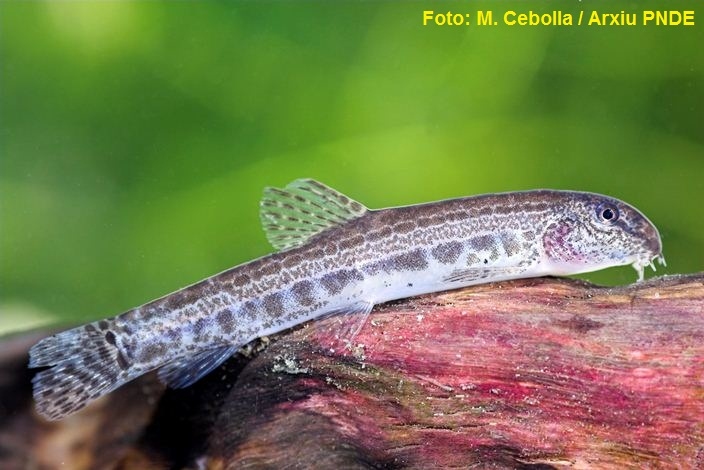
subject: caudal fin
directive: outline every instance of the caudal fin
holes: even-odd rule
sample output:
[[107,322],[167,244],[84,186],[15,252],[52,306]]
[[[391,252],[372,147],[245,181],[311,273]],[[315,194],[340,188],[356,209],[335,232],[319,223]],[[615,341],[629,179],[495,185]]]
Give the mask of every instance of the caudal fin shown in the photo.
[[57,420],[80,409],[93,400],[107,393],[132,379],[128,370],[128,365],[115,344],[115,335],[104,327],[104,320],[101,325],[95,323],[82,326],[45,338],[31,348],[29,367],[50,367],[37,373],[33,379],[33,393],[38,413],[50,420]]

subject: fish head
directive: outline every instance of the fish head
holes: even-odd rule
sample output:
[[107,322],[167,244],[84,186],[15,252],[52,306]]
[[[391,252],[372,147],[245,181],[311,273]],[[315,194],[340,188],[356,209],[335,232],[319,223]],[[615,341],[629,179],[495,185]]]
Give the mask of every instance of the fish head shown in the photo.
[[547,266],[561,274],[575,274],[597,270],[615,266],[632,265],[637,272],[639,281],[643,280],[645,267],[649,266],[655,271],[653,261],[657,260],[664,266],[665,262],[662,252],[662,243],[658,230],[650,220],[633,206],[612,197],[589,193],[564,192],[559,215],[547,225],[543,236],[544,260]]

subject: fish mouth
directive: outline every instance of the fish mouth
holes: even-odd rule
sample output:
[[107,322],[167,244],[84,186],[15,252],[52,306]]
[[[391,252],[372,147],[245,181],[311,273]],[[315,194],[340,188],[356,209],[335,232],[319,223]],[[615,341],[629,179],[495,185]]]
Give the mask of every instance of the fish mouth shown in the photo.
[[638,278],[637,282],[640,282],[644,280],[644,276],[645,268],[649,266],[654,272],[657,271],[655,264],[656,260],[662,267],[666,267],[666,262],[664,256],[660,251],[656,253],[649,253],[644,256],[639,257],[630,265],[635,269],[638,274]]

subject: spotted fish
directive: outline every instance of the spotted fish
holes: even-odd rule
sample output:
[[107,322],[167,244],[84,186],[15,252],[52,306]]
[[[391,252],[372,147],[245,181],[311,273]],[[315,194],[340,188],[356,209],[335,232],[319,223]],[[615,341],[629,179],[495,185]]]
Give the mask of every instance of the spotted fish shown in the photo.
[[65,331],[43,339],[31,348],[29,367],[42,369],[32,379],[37,411],[50,420],[60,419],[84,407],[89,402],[156,368],[160,379],[172,388],[186,387],[206,375],[248,342],[322,316],[340,313],[357,314],[364,320],[375,304],[421,294],[489,282],[547,275],[571,275],[630,263],[642,281],[645,267],[657,260],[664,264],[660,236],[655,226],[634,207],[611,197],[582,192],[543,190],[483,195],[374,211],[315,180],[296,180],[283,189],[266,188],[259,213],[268,239],[277,252],[233,268],[120,315]]

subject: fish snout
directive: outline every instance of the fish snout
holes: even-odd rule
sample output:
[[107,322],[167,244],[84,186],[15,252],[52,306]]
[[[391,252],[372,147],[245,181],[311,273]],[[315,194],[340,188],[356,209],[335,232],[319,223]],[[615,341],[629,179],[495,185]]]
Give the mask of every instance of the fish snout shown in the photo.
[[646,221],[642,230],[644,238],[645,246],[652,260],[657,257],[662,258],[662,244],[659,232],[653,224],[647,221]]

